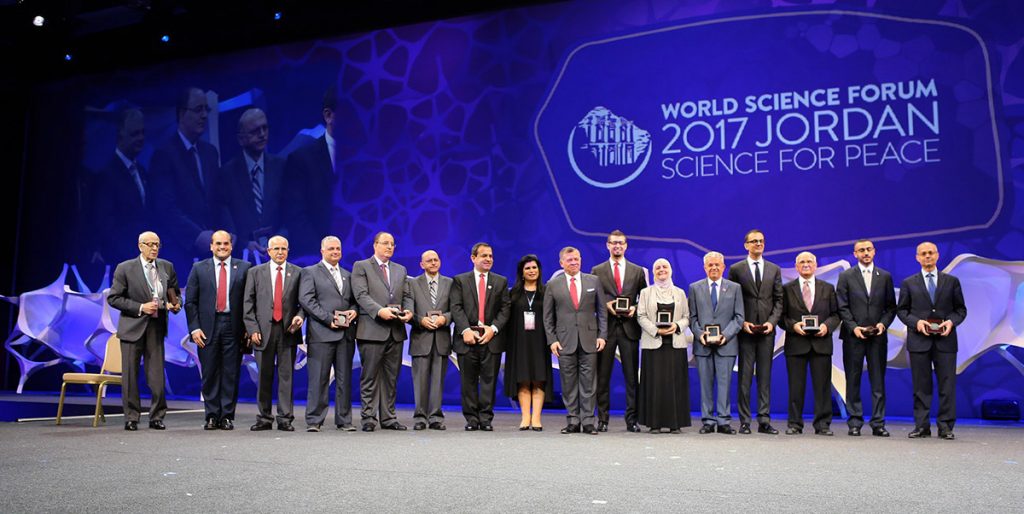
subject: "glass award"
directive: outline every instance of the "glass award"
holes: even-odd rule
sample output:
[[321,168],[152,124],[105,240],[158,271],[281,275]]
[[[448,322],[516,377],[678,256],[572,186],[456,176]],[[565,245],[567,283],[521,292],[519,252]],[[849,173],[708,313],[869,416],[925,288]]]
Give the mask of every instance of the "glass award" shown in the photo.
[[333,319],[335,325],[341,328],[345,328],[349,327],[349,323],[348,318],[344,313],[344,311],[339,310],[335,310],[333,314]]
[[656,314],[656,326],[659,328],[666,328],[672,326],[673,323],[672,318],[672,312],[666,311],[658,311]]
[[804,331],[806,332],[819,330],[819,321],[817,315],[804,315],[801,319]]
[[621,316],[628,315],[630,308],[630,298],[623,296],[617,296],[614,300],[613,309],[617,315]]
[[710,325],[705,325],[704,329],[705,335],[705,341],[708,343],[721,343],[723,338],[720,325],[716,324]]
[[927,325],[926,328],[926,333],[929,335],[941,335],[942,331],[941,324],[945,321],[941,319],[930,318],[926,320]]

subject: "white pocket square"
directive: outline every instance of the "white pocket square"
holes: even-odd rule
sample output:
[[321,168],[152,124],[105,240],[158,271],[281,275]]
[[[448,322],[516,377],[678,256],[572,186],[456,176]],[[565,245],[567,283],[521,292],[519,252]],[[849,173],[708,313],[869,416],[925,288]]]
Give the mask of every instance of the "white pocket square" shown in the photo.
[[595,288],[590,288],[585,291],[590,292],[596,291],[595,290]]

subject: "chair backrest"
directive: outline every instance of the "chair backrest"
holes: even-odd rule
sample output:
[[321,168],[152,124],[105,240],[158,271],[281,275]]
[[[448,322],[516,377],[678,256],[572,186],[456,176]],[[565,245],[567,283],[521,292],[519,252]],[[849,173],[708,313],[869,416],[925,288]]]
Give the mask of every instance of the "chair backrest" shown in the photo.
[[122,365],[120,341],[117,334],[111,334],[107,342],[105,350],[101,373],[122,374]]

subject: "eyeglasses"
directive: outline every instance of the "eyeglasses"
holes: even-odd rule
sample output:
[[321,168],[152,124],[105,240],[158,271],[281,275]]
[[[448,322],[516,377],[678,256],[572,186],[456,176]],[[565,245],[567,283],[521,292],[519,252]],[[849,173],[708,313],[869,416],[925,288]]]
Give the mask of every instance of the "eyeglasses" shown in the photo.
[[150,248],[159,248],[161,247],[161,243],[157,242],[141,242],[138,244],[146,246]]
[[288,251],[288,247],[273,247],[268,249],[271,251],[274,252]]
[[746,244],[751,244],[756,245],[765,243],[763,239],[753,239],[751,240],[746,241]]
[[608,241],[608,244],[612,246],[624,246],[626,245],[626,241]]
[[186,109],[195,114],[199,114],[208,113],[212,111],[211,107],[207,105],[197,105],[197,106]]

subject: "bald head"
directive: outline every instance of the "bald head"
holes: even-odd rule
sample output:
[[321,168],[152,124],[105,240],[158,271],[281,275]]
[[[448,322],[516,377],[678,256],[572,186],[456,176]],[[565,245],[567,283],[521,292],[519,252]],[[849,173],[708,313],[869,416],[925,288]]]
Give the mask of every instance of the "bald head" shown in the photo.
[[257,108],[250,108],[243,112],[239,119],[238,126],[238,140],[239,144],[243,149],[252,159],[257,160],[265,150],[267,146],[269,133],[267,117],[261,109]]
[[432,277],[438,274],[441,264],[440,258],[436,251],[432,250],[428,250],[422,253],[420,265],[427,275]]

